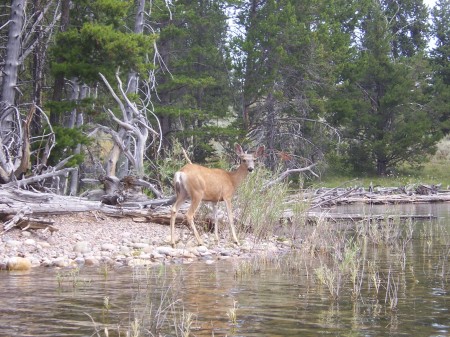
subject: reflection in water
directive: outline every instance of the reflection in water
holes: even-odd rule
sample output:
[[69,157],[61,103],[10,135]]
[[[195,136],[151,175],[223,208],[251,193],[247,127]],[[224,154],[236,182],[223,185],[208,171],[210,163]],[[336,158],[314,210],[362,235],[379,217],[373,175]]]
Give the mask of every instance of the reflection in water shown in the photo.
[[[28,273],[0,273],[0,336],[252,336],[316,336],[320,334],[363,336],[448,336],[450,332],[450,303],[449,282],[450,226],[449,205],[410,205],[399,208],[389,208],[388,212],[399,214],[433,214],[442,218],[438,221],[415,223],[411,234],[407,224],[386,229],[381,232],[370,232],[371,228],[361,228],[351,231],[352,235],[365,231],[358,241],[349,240],[339,241],[332,247],[315,247],[307,252],[301,251],[280,258],[268,257],[252,260],[224,261],[211,265],[197,263],[186,266],[174,265],[155,268],[123,269],[114,272],[97,269],[70,270],[34,269]],[[397,235],[395,242],[375,241],[383,237]],[[370,208],[372,214],[386,213],[386,208]],[[369,213],[368,209],[344,210],[356,213]]]

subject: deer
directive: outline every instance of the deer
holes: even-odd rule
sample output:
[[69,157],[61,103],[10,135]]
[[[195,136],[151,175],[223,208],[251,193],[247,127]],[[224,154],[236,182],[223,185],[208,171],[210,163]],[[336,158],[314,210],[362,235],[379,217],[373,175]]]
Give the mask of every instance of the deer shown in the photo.
[[231,200],[238,186],[242,183],[249,173],[254,170],[255,160],[264,154],[265,147],[262,145],[253,153],[244,152],[241,145],[235,143],[235,151],[240,159],[240,165],[235,171],[228,171],[216,168],[209,168],[196,164],[190,162],[174,174],[174,187],[176,194],[176,200],[171,209],[170,229],[171,233],[171,245],[175,248],[175,239],[174,234],[175,222],[177,214],[181,205],[189,198],[191,199],[191,204],[186,214],[186,218],[190,226],[199,245],[203,245],[203,241],[199,235],[194,222],[194,217],[202,201],[213,203],[214,223],[214,231],[216,242],[219,242],[217,207],[218,202],[224,201],[226,205],[231,233],[234,243],[239,244],[234,224]]

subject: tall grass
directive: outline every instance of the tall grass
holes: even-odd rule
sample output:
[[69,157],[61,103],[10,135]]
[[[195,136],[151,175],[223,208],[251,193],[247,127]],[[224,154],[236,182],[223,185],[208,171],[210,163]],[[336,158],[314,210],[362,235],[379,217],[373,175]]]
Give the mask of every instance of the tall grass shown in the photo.
[[280,222],[284,209],[284,205],[288,195],[288,191],[287,184],[276,184],[267,189],[263,190],[263,185],[270,177],[272,173],[263,169],[258,169],[252,174],[248,176],[246,180],[238,189],[234,204],[239,213],[237,217],[239,221],[237,228],[238,233],[252,233],[257,240],[264,240],[270,237],[274,234],[274,229]]
[[[356,303],[367,302],[368,296],[376,299],[376,303],[383,303],[386,310],[390,312],[396,312],[400,299],[400,295],[406,293],[405,284],[401,281],[407,271],[413,272],[408,264],[408,251],[411,247],[414,228],[411,221],[403,221],[398,218],[386,217],[385,221],[362,221],[353,226],[338,224],[319,218],[315,224],[304,224],[298,227],[301,244],[298,250],[285,256],[257,257],[250,261],[241,261],[235,268],[235,275],[239,278],[252,277],[269,269],[274,269],[283,274],[294,278],[294,282],[301,282],[300,278],[305,278],[307,283],[311,282],[324,291],[334,303],[346,296]],[[448,280],[448,259],[444,259],[445,253],[444,248],[442,262],[439,272],[444,280]],[[389,262],[389,270],[379,265],[376,257],[378,253],[385,254]],[[427,231],[422,236],[432,235]]]

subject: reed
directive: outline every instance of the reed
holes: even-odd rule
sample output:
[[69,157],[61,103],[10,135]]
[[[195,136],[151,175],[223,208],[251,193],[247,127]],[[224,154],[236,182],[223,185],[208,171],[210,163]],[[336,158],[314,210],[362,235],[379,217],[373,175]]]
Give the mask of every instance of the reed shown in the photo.
[[374,261],[368,261],[368,268],[369,286],[373,285],[374,288],[377,296],[379,293],[382,279],[381,281],[380,273],[376,264]]
[[87,286],[91,284],[91,280],[89,279],[83,278],[80,274],[80,268],[76,268],[60,271],[59,270],[56,274],[56,278],[58,286],[58,289],[62,290],[66,285],[73,289],[79,289],[80,287]]
[[247,178],[240,186],[237,191],[234,204],[238,210],[237,220],[239,218],[239,223],[237,227],[237,232],[252,233],[256,241],[264,240],[270,237],[274,234],[274,229],[279,225],[284,209],[284,204],[288,195],[288,189],[287,184],[276,184],[269,188],[263,190],[264,183],[268,180],[272,173],[263,169],[258,169],[247,177]]
[[389,269],[387,280],[386,291],[385,300],[385,304],[388,304],[391,311],[393,311],[397,310],[398,304],[399,279],[399,275],[396,282],[395,277],[391,267]]
[[227,310],[227,315],[231,323],[231,324],[236,325],[237,323],[237,315],[238,303],[234,298],[233,301],[233,306]]

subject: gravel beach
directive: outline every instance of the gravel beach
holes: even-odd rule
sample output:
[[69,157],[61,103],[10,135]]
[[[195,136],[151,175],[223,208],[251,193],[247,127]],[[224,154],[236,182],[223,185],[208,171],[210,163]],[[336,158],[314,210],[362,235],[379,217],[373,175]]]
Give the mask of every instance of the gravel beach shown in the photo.
[[184,230],[177,228],[177,235],[184,233],[184,237],[174,249],[169,245],[170,235],[170,226],[144,222],[137,222],[130,218],[115,218],[89,213],[80,213],[69,216],[57,216],[50,218],[55,221],[54,227],[59,231],[53,232],[42,230],[23,230],[16,228],[9,230],[0,237],[0,270],[27,269],[40,266],[61,268],[94,266],[107,263],[113,267],[147,265],[167,263],[188,263],[200,260],[210,263],[222,259],[250,257],[263,251],[277,253],[287,249],[288,243],[279,242],[275,239],[265,242],[256,244],[250,237],[242,238],[239,246],[232,244],[228,237],[228,229],[224,232],[218,244],[214,242],[212,233],[203,234],[204,245],[199,247],[187,226]]

